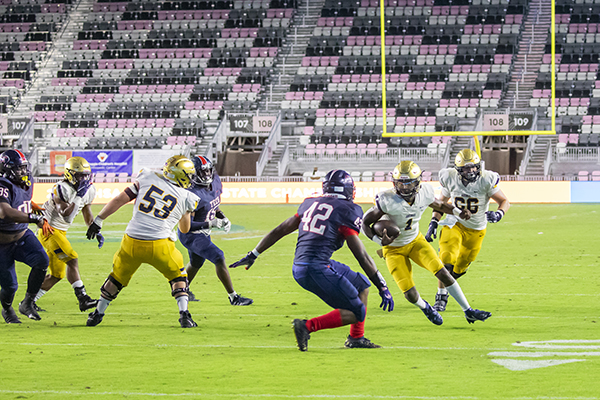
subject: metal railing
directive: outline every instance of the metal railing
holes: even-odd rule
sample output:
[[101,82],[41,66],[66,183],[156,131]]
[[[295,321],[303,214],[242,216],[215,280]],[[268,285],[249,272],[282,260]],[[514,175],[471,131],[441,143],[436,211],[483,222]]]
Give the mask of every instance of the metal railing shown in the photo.
[[584,162],[600,164],[600,153],[598,147],[568,147],[557,149],[556,146],[552,146],[552,151],[550,151],[551,157],[545,162],[549,165],[549,161],[559,163],[580,163]]
[[266,141],[265,141],[263,149],[259,158],[256,164],[256,175],[261,177],[267,164],[273,156],[274,152],[281,137],[281,113],[278,113],[277,118]]
[[358,162],[383,161],[397,162],[401,160],[412,160],[416,162],[427,162],[438,163],[442,161],[448,152],[447,147],[441,152],[431,152],[424,148],[413,149],[409,148],[387,148],[384,153],[373,150],[362,149],[363,153],[359,154],[339,154],[334,151],[325,150],[322,152],[308,153],[303,149],[298,149],[290,150],[290,160],[301,162],[324,162],[339,161]]

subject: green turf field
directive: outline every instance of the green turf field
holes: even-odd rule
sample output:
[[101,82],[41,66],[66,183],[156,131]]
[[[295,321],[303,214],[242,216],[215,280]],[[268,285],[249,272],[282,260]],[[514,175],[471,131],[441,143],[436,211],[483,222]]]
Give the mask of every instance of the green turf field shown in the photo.
[[[0,324],[0,399],[144,399],[157,398],[248,399],[472,399],[600,399],[600,295],[598,273],[600,258],[598,204],[590,205],[514,205],[499,224],[489,226],[483,249],[469,273],[459,281],[472,306],[493,312],[490,320],[469,325],[455,301],[451,300],[442,327],[431,324],[418,309],[405,301],[380,259],[375,259],[390,285],[397,306],[391,314],[380,310],[377,291],[371,291],[365,335],[383,349],[352,350],[342,347],[349,327],[313,333],[306,354],[297,350],[291,323],[292,319],[316,317],[331,310],[316,297],[300,288],[290,275],[296,235],[290,235],[260,257],[251,270],[230,270],[236,291],[255,300],[254,306],[233,308],[210,263],[201,270],[190,288],[202,302],[189,304],[198,329],[179,328],[177,307],[166,280],[150,266],[143,266],[109,308],[103,322],[95,328],[85,327],[87,313],[80,313],[71,287],[64,279],[38,303],[47,310],[39,323],[22,317],[23,325]],[[295,212],[296,206],[222,206],[234,225],[230,233],[212,235],[231,263],[246,254],[268,230]],[[83,219],[79,216],[68,234],[80,256],[81,273],[89,293],[95,298],[111,267],[111,261],[132,211],[128,205],[103,224],[107,242],[102,250],[84,239]],[[423,297],[432,303],[437,282],[426,270],[416,269],[414,278]],[[23,298],[29,267],[18,264],[19,288],[16,303]],[[346,247],[335,254],[335,259],[359,268]],[[378,246],[362,237],[372,256]],[[430,212],[421,221],[421,231],[426,230]]]

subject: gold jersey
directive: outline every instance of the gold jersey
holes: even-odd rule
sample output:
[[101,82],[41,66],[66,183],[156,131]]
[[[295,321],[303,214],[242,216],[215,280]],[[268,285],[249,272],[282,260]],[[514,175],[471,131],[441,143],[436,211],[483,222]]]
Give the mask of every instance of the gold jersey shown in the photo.
[[[72,203],[78,193],[71,184],[65,181],[60,181],[53,186],[51,193],[50,199],[45,202],[43,206],[44,210],[44,216],[52,227],[60,230],[67,231],[71,225],[73,221],[67,221],[58,211],[56,204],[56,199],[59,199],[68,204]],[[87,192],[83,197],[78,209],[76,215],[87,205],[91,204],[95,198],[96,194],[96,189],[94,185],[91,185]]]
[[422,184],[412,205],[405,201],[402,197],[398,195],[394,189],[390,189],[380,192],[375,199],[376,206],[385,214],[382,219],[388,219],[393,221],[400,227],[400,235],[388,246],[400,247],[408,244],[417,238],[419,231],[419,222],[424,211],[428,207],[434,202],[435,198],[434,190],[432,186],[428,184]]
[[500,179],[499,174],[495,172],[482,169],[479,178],[474,182],[470,183],[466,186],[463,184],[461,176],[455,168],[446,168],[439,171],[439,181],[442,187],[442,195],[451,199],[452,204],[457,207],[462,209],[466,208],[473,214],[468,221],[458,220],[453,215],[449,215],[445,218],[451,220],[445,223],[452,226],[454,222],[458,222],[469,229],[480,230],[486,229],[487,221],[485,213],[489,208],[490,198],[500,190],[498,186]]
[[188,212],[194,211],[199,200],[197,195],[166,180],[162,175],[149,170],[143,169],[136,179],[139,185],[139,190],[133,185],[129,188],[137,195],[134,205],[133,216],[126,229],[125,233],[134,239],[143,240],[149,240],[170,239],[176,242],[177,236],[174,229],[183,216]]

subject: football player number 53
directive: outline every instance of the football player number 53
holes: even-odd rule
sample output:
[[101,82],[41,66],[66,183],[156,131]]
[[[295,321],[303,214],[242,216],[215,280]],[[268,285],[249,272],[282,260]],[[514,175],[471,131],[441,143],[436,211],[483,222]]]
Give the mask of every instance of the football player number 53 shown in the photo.
[[331,205],[322,203],[322,204],[315,202],[304,212],[301,222],[303,223],[303,230],[318,234],[323,235],[325,230],[325,226],[322,222],[328,219],[333,211],[333,207]]
[[[164,191],[153,185],[147,190],[147,191],[139,205],[139,210],[147,214],[152,212],[154,216],[160,219],[166,219],[177,204],[177,199],[173,196],[169,194],[162,196]],[[160,208],[156,207],[156,198],[152,197],[155,192],[164,203]],[[144,203],[145,200],[148,203]]]

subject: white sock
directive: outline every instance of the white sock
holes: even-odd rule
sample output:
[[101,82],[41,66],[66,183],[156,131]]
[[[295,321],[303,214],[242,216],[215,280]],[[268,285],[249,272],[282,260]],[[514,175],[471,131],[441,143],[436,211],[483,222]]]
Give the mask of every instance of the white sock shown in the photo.
[[176,298],[177,304],[180,312],[183,311],[187,311],[188,309],[188,305],[189,299],[187,295],[183,295]]
[[84,285],[82,281],[83,280],[77,280],[76,282],[72,283],[72,287],[73,289],[81,287],[85,286]]
[[34,299],[34,302],[37,302],[43,295],[47,293],[48,292],[42,289],[40,289],[36,295]]
[[448,291],[446,287],[442,288],[438,288],[438,292],[436,293],[443,295],[447,295],[448,293]]
[[111,301],[108,300],[102,297],[100,297],[99,301],[98,299],[97,309],[98,313],[103,314],[104,314]]
[[446,288],[448,292],[457,302],[461,307],[463,311],[465,311],[470,308],[470,306],[463,292],[458,283],[459,282],[455,282],[455,283],[451,285],[446,287]]
[[237,294],[235,290],[233,292],[228,294],[231,301],[233,301],[233,300]]
[[412,303],[415,305],[421,309],[423,309],[422,310],[426,308],[427,304],[420,296],[419,297],[416,303]]

